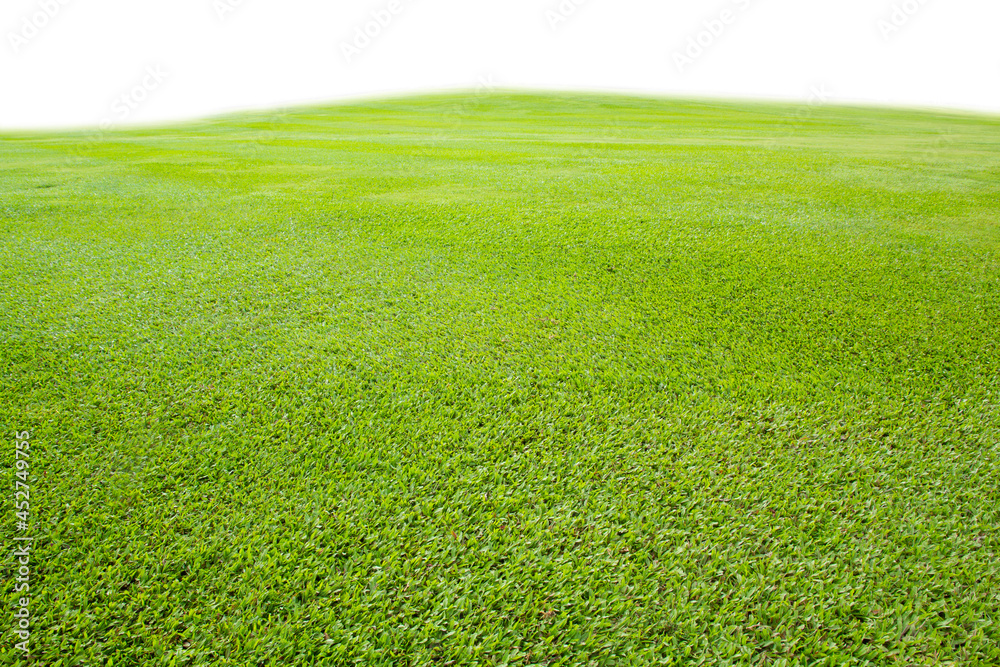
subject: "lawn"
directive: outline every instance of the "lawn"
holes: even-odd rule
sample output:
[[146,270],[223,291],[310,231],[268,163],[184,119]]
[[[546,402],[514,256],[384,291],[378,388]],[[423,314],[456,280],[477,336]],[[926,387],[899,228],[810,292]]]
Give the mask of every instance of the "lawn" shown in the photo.
[[[17,560],[4,557],[1,663],[54,666],[143,665],[998,665],[1000,653],[1000,116],[892,109],[500,92],[426,96],[242,114],[165,127],[0,135],[0,412],[4,550],[30,535],[30,662],[15,648]],[[29,431],[30,522],[26,532],[15,529],[15,432]]]

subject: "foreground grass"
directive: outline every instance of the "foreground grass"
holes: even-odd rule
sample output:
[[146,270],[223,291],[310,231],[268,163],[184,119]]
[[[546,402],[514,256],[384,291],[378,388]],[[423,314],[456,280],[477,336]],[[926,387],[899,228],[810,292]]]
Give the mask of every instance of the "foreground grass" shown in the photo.
[[[4,489],[14,488],[13,432],[31,431],[33,663],[49,665],[803,664],[992,665],[1000,663],[1000,412],[1000,279],[1000,118],[882,110],[742,105],[603,97],[500,95],[419,98],[223,118],[174,128],[54,135],[5,135],[0,142],[0,416]],[[6,664],[21,659],[8,630],[0,654]],[[6,546],[15,534],[11,501],[1,525]],[[12,582],[16,564],[4,558],[3,581]],[[4,584],[6,610],[20,597]]]

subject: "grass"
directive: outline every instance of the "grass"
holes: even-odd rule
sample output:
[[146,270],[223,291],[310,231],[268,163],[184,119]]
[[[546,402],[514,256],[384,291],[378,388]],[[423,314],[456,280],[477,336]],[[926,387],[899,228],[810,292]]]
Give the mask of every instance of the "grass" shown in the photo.
[[[421,97],[238,115],[163,128],[3,135],[0,141],[0,412],[4,486],[14,488],[14,430],[31,432],[32,664],[45,665],[947,665],[1000,665],[1000,279],[1000,118],[953,113],[505,92]],[[0,661],[17,663],[9,611]],[[15,534],[12,502],[1,529],[9,549]],[[5,558],[2,578],[12,582],[16,563]],[[4,584],[6,609],[19,598]]]

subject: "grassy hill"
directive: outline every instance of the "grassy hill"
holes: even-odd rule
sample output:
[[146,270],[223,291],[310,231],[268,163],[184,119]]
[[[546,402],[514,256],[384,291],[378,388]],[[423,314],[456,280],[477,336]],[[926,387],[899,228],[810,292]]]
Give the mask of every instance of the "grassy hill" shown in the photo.
[[[31,535],[32,665],[227,665],[1000,664],[1000,117],[931,112],[571,95],[469,93],[236,115],[170,127],[0,136],[0,415],[4,488],[15,487],[14,432],[30,431],[31,529],[16,532],[12,499],[1,528],[9,550],[15,535]],[[21,659],[8,631],[1,660]],[[13,611],[20,595],[4,584],[4,604]],[[4,558],[3,580],[13,582],[17,564]]]

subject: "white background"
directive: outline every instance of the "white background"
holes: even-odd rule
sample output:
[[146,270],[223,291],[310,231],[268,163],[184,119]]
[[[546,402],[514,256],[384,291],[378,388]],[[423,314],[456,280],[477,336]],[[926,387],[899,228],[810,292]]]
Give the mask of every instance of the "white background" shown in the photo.
[[[706,96],[751,97],[962,108],[1000,112],[1000,2],[993,0],[530,0],[334,0],[3,0],[0,16],[0,128],[141,123],[202,116],[228,111],[415,91],[481,87],[577,89]],[[375,35],[366,43],[357,34],[366,28]],[[345,44],[359,49],[345,56]],[[386,26],[370,23],[377,15]]]

